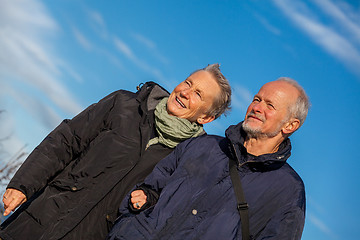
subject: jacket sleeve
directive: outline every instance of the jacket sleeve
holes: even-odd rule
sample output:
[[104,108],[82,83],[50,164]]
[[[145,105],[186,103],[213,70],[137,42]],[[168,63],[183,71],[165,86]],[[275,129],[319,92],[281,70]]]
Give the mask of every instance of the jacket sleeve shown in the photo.
[[162,189],[164,188],[174,172],[177,168],[180,161],[181,161],[181,157],[182,153],[185,149],[188,144],[188,143],[192,141],[192,139],[188,139],[177,146],[173,152],[172,152],[158,163],[153,170],[152,173],[145,178],[144,183],[146,186],[159,193],[161,193]]
[[285,206],[277,211],[266,225],[265,229],[261,232],[259,236],[255,236],[254,239],[279,240],[300,240],[302,235],[305,219],[305,215],[304,210],[299,207],[289,207]]
[[[155,205],[157,201],[160,196],[162,189],[164,188],[174,172],[176,170],[181,158],[182,153],[186,147],[186,145],[193,139],[188,139],[177,146],[168,156],[163,159],[158,163],[150,174],[145,178],[144,182],[138,185],[132,190],[127,194],[126,201],[124,200],[120,206],[119,211],[121,214],[125,214],[130,211],[134,213],[141,211],[151,206]],[[132,204],[129,204],[130,196],[131,192],[137,189],[142,189],[149,198],[150,196],[150,202],[145,204],[140,210],[132,208]]]
[[107,127],[107,118],[113,107],[117,96],[116,91],[97,103],[90,106],[71,120],[65,120],[50,133],[31,153],[16,173],[6,188],[13,188],[19,190],[25,194],[28,199],[35,193],[44,187],[55,176],[60,172],[72,161],[83,154],[86,151],[89,144],[101,131]]
[[141,184],[140,186],[135,189],[136,190],[142,190],[145,194],[147,198],[146,199],[146,203],[139,209],[134,208],[130,198],[129,199],[129,209],[133,212],[135,213],[140,212],[150,207],[155,205],[157,203],[160,193],[154,190],[149,186],[145,184]]

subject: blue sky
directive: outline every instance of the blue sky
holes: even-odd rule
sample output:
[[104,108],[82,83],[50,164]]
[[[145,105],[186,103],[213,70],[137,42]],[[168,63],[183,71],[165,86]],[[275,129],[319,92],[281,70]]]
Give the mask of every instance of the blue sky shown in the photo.
[[360,234],[359,224],[360,208],[359,152],[360,86],[360,1],[320,0],[258,0],[236,1],[224,0],[144,1],[84,1],[76,0],[50,1],[28,0],[0,1],[0,109],[7,110],[0,118],[0,138],[11,136],[0,146],[8,152],[0,155],[2,164],[23,147],[29,152],[64,118],[71,118],[87,106],[118,89],[134,90],[139,83],[151,80],[159,83],[170,91],[193,71],[215,62],[220,63],[222,71],[233,87],[233,99],[231,114],[205,126],[208,133],[222,135],[228,126],[243,120],[246,108],[254,95],[263,84],[283,76],[294,78],[304,87],[311,99],[312,107],[305,123],[299,131],[292,136],[293,152],[289,162],[301,176],[305,184],[307,200],[306,222],[303,236],[304,240],[321,239],[357,239]]

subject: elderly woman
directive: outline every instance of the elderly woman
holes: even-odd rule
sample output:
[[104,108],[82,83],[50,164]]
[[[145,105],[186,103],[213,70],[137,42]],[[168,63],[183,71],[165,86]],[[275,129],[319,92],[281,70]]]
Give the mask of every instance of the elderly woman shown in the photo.
[[158,85],[152,82],[145,83],[137,93],[120,90],[109,95],[96,104],[92,105],[71,120],[65,120],[52,132],[44,140],[30,155],[11,180],[3,197],[6,215],[20,205],[22,206],[1,225],[0,239],[104,239],[117,217],[117,209],[128,191],[137,183],[143,181],[157,163],[171,152],[177,144],[189,138],[204,134],[202,125],[214,120],[229,108],[231,89],[227,81],[220,71],[218,63],[194,72],[183,82],[179,84],[169,96],[168,92]]

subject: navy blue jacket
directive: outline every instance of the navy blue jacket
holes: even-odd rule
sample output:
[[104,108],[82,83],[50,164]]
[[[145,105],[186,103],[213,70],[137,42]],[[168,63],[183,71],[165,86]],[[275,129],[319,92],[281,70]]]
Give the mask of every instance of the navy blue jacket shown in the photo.
[[236,200],[228,169],[229,156],[237,159],[239,163],[238,171],[249,207],[250,233],[253,239],[301,239],[305,215],[305,194],[303,182],[294,170],[286,163],[291,151],[290,139],[286,139],[280,146],[276,153],[254,156],[248,153],[243,145],[245,133],[241,130],[241,123],[235,126],[230,126],[226,133],[226,138],[207,135],[185,141],[177,147],[173,153],[158,163],[154,170],[145,180],[145,185],[160,193],[157,204],[139,213],[132,213],[126,200],[120,209],[122,215],[109,235],[109,239],[241,239],[241,222],[239,214],[236,208]]

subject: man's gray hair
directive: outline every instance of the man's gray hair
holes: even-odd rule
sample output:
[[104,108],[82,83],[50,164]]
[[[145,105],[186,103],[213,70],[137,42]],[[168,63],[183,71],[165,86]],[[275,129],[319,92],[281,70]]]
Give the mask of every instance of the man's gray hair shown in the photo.
[[300,86],[298,82],[290,78],[286,77],[282,77],[276,80],[277,81],[282,81],[287,83],[291,85],[297,89],[299,93],[299,95],[295,103],[290,106],[289,107],[289,117],[293,117],[298,119],[300,122],[300,126],[298,127],[301,127],[305,120],[307,116],[310,105],[309,97],[307,95],[304,89]]
[[213,64],[210,64],[206,67],[202,69],[197,70],[193,73],[200,71],[205,71],[209,73],[213,76],[220,88],[220,95],[215,99],[213,104],[209,111],[208,110],[207,115],[212,116],[214,116],[216,120],[219,117],[224,113],[226,116],[226,113],[232,108],[230,107],[231,101],[231,93],[232,95],[231,87],[228,81],[225,77],[221,72],[220,69],[220,65],[217,63]]

